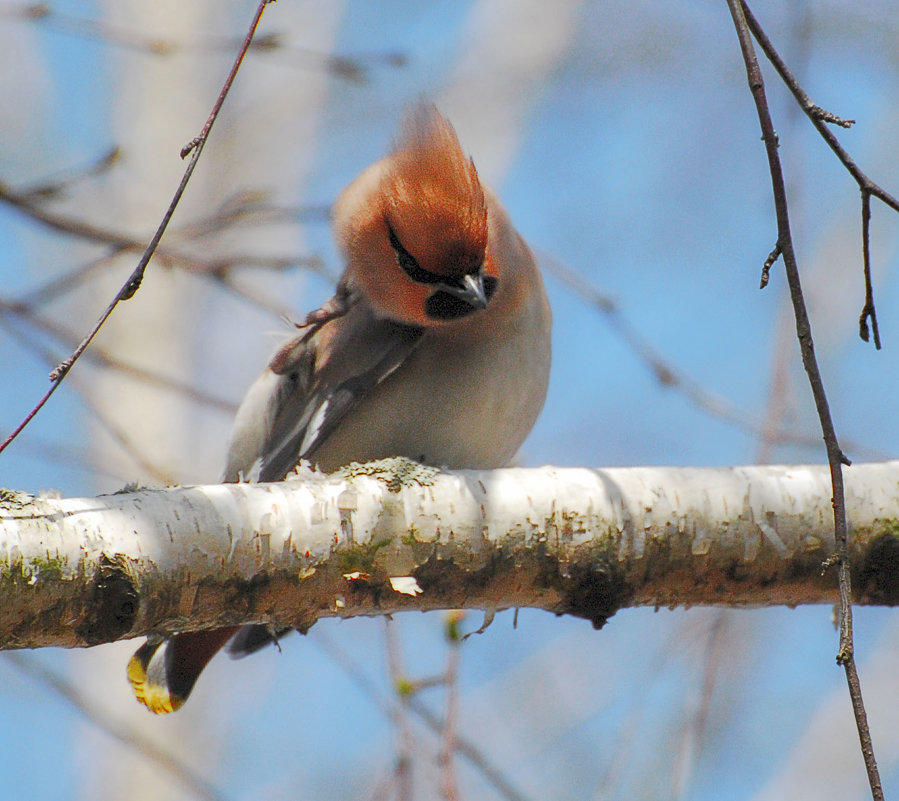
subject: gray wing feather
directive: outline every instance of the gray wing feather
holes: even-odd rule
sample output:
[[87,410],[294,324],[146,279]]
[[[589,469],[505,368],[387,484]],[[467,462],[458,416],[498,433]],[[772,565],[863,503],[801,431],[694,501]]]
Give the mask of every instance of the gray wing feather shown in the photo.
[[236,418],[226,480],[237,480],[238,475],[253,481],[275,481],[283,479],[298,463],[319,448],[358,401],[400,366],[419,343],[423,330],[376,317],[366,303],[355,303],[337,320],[327,323],[311,336],[302,334],[282,347],[266,373],[248,395]]
[[[279,481],[296,466],[300,459],[305,458],[320,446],[357,402],[401,365],[418,344],[421,334],[421,329],[404,326],[383,319],[367,329],[364,347],[366,359],[362,360],[361,370],[354,371],[341,364],[339,370],[329,369],[329,380],[320,382],[307,394],[294,388],[284,399],[274,421],[272,435],[261,460],[258,481]],[[356,347],[356,356],[361,355]]]

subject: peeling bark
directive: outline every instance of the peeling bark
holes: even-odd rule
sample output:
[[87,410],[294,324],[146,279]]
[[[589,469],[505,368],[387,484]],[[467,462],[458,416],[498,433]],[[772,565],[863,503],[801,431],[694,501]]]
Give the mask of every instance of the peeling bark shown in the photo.
[[[126,491],[96,498],[50,499],[6,491],[0,496],[0,648],[89,645],[151,633],[198,629],[244,622],[267,622],[306,629],[323,616],[377,615],[412,609],[533,607],[583,617],[599,627],[620,608],[647,605],[771,605],[832,602],[837,598],[833,540],[829,474],[824,466],[760,466],[729,468],[553,468],[442,472],[399,459],[350,466],[331,477],[305,470],[284,482]],[[899,462],[852,466],[847,472],[847,499],[852,536],[851,564],[858,604],[899,604]]]

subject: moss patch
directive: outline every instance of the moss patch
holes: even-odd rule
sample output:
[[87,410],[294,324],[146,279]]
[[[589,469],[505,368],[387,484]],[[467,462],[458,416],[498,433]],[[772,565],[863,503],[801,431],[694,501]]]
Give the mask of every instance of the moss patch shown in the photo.
[[424,465],[404,457],[393,457],[364,463],[353,462],[339,469],[337,473],[349,479],[359,476],[368,476],[384,482],[390,492],[397,493],[407,486],[428,486],[433,485],[440,474],[438,469]]

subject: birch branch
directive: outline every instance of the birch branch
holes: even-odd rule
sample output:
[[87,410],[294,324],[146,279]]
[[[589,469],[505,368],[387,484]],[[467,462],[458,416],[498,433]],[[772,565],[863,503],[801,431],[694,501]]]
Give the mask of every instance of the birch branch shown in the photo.
[[[0,648],[91,645],[141,635],[257,621],[306,629],[322,616],[384,615],[404,610],[530,607],[587,618],[598,628],[620,608],[636,606],[718,605],[729,606],[828,603],[837,601],[830,480],[827,466],[758,466],[727,468],[552,468],[443,472],[398,459],[351,466],[329,477],[306,470],[284,482],[134,490],[96,498],[43,499],[7,490],[0,493]],[[899,461],[852,466],[847,472],[847,507],[852,533],[851,566],[859,603],[897,605],[899,596]]]

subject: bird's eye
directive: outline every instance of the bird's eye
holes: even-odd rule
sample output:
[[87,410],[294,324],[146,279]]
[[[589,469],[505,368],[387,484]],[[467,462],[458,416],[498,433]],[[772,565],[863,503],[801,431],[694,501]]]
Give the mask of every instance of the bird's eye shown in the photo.
[[403,246],[393,229],[388,222],[388,233],[390,243],[396,254],[398,265],[412,280],[422,284],[435,284],[444,281],[445,277],[422,268],[415,259]]

